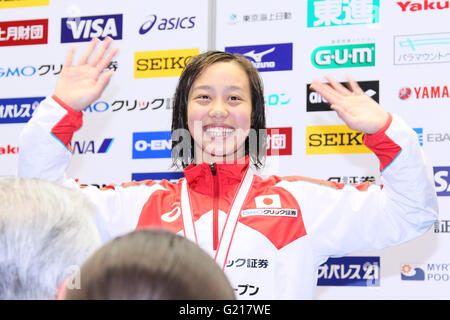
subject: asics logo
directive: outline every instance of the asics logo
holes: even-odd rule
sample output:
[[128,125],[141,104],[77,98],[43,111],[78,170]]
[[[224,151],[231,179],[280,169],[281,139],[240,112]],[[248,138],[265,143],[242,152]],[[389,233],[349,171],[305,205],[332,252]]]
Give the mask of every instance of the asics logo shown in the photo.
[[[170,223],[173,222],[178,219],[178,218],[181,214],[181,210],[179,206],[177,206],[175,208],[168,212],[161,215],[161,219],[166,222]],[[175,203],[177,204],[179,205],[179,203]]]

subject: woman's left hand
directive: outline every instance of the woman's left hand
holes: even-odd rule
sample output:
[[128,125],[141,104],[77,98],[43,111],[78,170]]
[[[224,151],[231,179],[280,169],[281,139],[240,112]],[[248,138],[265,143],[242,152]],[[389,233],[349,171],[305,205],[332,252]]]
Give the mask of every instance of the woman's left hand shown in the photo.
[[375,101],[364,93],[364,92],[354,80],[350,76],[346,76],[348,82],[349,88],[345,87],[330,76],[326,75],[324,77],[330,84],[326,84],[317,79],[313,79],[310,88],[320,94],[330,103],[331,109],[335,110],[339,116],[351,129],[363,132],[369,134],[374,134],[386,125],[389,118],[388,113]]

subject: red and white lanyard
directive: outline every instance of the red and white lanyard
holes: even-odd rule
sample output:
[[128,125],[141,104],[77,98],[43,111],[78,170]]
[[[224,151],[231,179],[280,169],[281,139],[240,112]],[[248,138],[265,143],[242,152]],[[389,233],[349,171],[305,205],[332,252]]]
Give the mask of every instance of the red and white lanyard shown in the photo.
[[[243,180],[242,180],[235,197],[225,223],[216,253],[215,260],[223,268],[225,268],[225,264],[231,244],[236,225],[245,200],[252,183],[254,173],[251,168],[248,168]],[[186,179],[183,179],[181,189],[181,207],[184,226],[185,237],[198,244],[198,241],[194,224],[192,212],[189,197]]]

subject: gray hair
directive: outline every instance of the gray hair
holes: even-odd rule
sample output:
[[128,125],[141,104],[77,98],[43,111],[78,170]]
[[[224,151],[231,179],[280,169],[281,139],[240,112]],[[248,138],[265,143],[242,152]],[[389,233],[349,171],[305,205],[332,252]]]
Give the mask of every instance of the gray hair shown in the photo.
[[30,179],[6,177],[0,177],[0,299],[52,299],[56,297],[58,287],[73,270],[79,270],[84,262],[101,244],[101,240],[92,218],[94,208],[86,197],[78,191],[70,189],[54,183],[36,179]]

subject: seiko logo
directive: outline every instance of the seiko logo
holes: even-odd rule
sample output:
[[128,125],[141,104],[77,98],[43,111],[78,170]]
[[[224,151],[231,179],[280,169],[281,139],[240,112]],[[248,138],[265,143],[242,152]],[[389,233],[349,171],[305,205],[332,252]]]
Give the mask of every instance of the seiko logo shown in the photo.
[[344,125],[337,125],[335,126],[308,126],[306,136],[307,136],[306,149],[306,154],[317,154],[352,153],[372,153],[363,143],[364,134],[361,132],[355,131]]
[[156,51],[138,52],[135,53],[135,70],[134,74],[136,78],[163,77],[179,76],[191,58],[191,57],[199,54],[199,49],[181,49],[179,50]]
[[311,57],[312,62],[315,67],[320,69],[329,68],[359,67],[371,66],[375,66],[375,44],[360,44],[356,45],[350,45],[330,46],[320,47],[314,50]]
[[402,11],[402,12],[409,11],[416,12],[414,11],[434,10],[438,10],[449,9],[450,5],[450,1],[432,1],[424,0],[423,4],[419,2],[405,1],[406,2],[398,1],[397,3],[400,7]]

